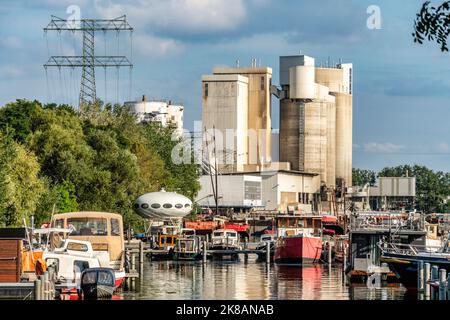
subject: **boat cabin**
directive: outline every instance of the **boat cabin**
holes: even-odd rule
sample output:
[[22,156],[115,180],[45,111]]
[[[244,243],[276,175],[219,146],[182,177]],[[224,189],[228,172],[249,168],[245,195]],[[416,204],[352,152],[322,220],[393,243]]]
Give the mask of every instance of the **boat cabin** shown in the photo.
[[[91,243],[94,251],[100,251],[109,253],[112,268],[117,269],[123,269],[124,240],[123,221],[122,216],[118,214],[101,212],[74,212],[70,213],[58,214],[54,216],[51,225],[55,228],[67,228],[72,230],[68,236],[69,239],[88,241]],[[52,234],[52,248],[58,247],[61,239],[56,238],[57,234]]]
[[54,266],[57,272],[58,278],[62,278],[70,281],[79,280],[83,271],[89,268],[106,267],[110,266],[109,256],[107,252],[96,252],[94,251],[90,242],[86,241],[70,239],[62,240],[60,247],[56,248],[52,251],[47,251],[43,253],[43,258],[45,261],[47,266]]
[[214,231],[211,238],[213,247],[221,247],[225,248],[238,247],[239,245],[239,236],[238,232],[234,230],[224,229],[220,229]]
[[177,240],[179,237],[179,236],[171,234],[160,234],[158,238],[157,246],[159,249],[168,250],[172,249],[175,247]]
[[322,235],[322,216],[306,215],[284,215],[276,217],[277,237],[283,237],[296,236],[301,234],[306,236],[319,237]]

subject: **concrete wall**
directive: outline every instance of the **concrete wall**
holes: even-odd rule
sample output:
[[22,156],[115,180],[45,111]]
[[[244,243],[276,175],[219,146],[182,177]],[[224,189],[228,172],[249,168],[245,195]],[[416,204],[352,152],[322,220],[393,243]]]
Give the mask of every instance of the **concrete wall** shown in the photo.
[[272,125],[271,116],[271,99],[270,88],[272,76],[272,69],[265,67],[237,68],[222,67],[213,69],[214,75],[229,75],[236,74],[244,76],[248,78],[248,129],[254,132],[254,137],[249,136],[249,157],[254,161],[249,161],[250,163],[260,165],[271,161],[271,129]]
[[320,192],[320,176],[305,175],[297,173],[289,173],[282,171],[281,172],[265,173],[262,177],[263,203],[266,203],[266,210],[277,210],[285,213],[287,209],[287,205],[293,202],[296,203],[299,201],[299,193],[309,194],[309,198],[312,199],[312,195]]
[[[218,202],[220,207],[235,207],[235,208],[252,206],[259,207],[263,204],[260,199],[247,199],[245,196],[245,186],[246,182],[252,182],[259,183],[260,189],[261,187],[260,198],[262,198],[262,179],[260,176],[250,175],[220,175],[218,178],[218,194],[219,198]],[[212,190],[211,177],[208,175],[202,175],[199,180],[201,188],[195,200],[202,206],[215,207],[215,202]],[[214,177],[213,175],[213,182],[215,183]]]
[[214,126],[216,130],[216,142],[217,156],[220,157],[219,163],[227,164],[220,167],[227,168],[231,171],[243,171],[245,166],[248,162],[248,140],[247,136],[248,118],[248,78],[238,75],[212,75],[202,77],[202,111],[202,116],[203,126],[208,132],[203,143],[203,150],[207,153],[207,147],[205,142],[206,138],[210,141],[209,146],[209,152],[212,153],[213,149],[212,139],[213,135],[212,130]]

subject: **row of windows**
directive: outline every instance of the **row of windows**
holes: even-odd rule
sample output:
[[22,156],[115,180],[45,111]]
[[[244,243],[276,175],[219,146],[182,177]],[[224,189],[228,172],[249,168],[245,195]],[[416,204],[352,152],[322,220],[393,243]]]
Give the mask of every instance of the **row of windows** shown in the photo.
[[[167,203],[162,205],[162,207],[166,209],[170,209],[170,208],[174,207],[178,209],[182,209],[184,207],[187,208],[191,206],[190,204],[186,204],[183,206],[183,204],[176,204],[173,206],[172,204]],[[161,204],[157,203],[153,203],[152,205],[151,203],[151,208],[156,209],[157,209],[161,208]],[[145,203],[141,204],[140,207],[144,209],[148,209],[149,208],[149,204]],[[135,208],[137,209],[139,208],[139,204],[135,204]]]
[[[108,235],[107,225],[108,223],[107,219],[103,218],[67,218],[67,227],[72,229],[71,236],[82,236],[89,235],[104,236]],[[112,218],[110,221],[110,233],[109,235],[114,236],[120,235],[120,220]],[[55,223],[55,227],[60,228],[64,228],[64,219],[58,219]]]

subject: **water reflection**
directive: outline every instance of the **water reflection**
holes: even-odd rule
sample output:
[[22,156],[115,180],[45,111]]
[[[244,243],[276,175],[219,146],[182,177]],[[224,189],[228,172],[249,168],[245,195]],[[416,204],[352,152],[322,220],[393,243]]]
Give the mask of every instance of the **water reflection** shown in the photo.
[[237,262],[209,262],[205,266],[200,262],[145,261],[144,277],[140,280],[138,293],[125,292],[120,295],[126,299],[161,299],[168,300],[173,299],[190,300],[201,299],[210,300],[214,299],[221,300],[260,300],[278,299],[289,300],[381,300],[404,299],[412,298],[405,288],[399,285],[377,288],[368,288],[364,285],[360,286],[347,286],[343,273],[341,268],[324,265],[313,265],[302,268],[294,266],[267,265],[250,258],[246,261],[242,259]]

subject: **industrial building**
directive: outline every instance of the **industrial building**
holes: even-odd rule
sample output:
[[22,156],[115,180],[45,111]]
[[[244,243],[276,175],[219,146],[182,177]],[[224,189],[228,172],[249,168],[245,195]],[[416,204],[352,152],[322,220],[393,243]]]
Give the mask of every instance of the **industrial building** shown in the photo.
[[[310,213],[320,209],[320,179],[318,174],[307,174],[288,170],[280,170],[276,171],[271,171],[222,174],[218,176],[218,207],[222,209],[231,209],[244,212],[251,209],[271,211],[279,213],[297,212]],[[195,201],[203,207],[215,207],[215,201],[212,187],[211,176],[207,175],[203,175],[200,179],[200,183],[202,187]]]
[[165,127],[172,126],[180,136],[183,132],[183,117],[184,107],[179,104],[173,104],[172,101],[168,101],[156,100],[148,101],[144,94],[141,101],[137,101],[125,102],[125,106],[129,107],[130,111],[137,116],[137,121],[141,123],[148,122],[153,122],[158,123],[162,126]]
[[240,172],[257,171],[271,164],[271,95],[270,91],[272,75],[272,69],[265,67],[257,67],[254,62],[251,67],[226,67],[214,68],[212,75],[203,75],[202,80],[202,122],[205,129],[203,150],[207,153],[212,153],[213,145],[207,146],[209,141],[216,140],[216,155],[220,160],[220,172]]
[[351,187],[352,180],[352,64],[341,64],[331,67],[316,67],[314,58],[303,55],[280,57],[280,81],[281,89],[278,93],[280,100],[280,161],[290,163],[292,170],[320,174],[322,182],[329,187],[333,187],[340,183]]
[[[352,186],[352,64],[338,64],[332,67],[316,67],[314,58],[302,55],[280,57],[280,88],[272,85],[272,68],[260,67],[253,60],[251,67],[222,67],[213,69],[213,74],[202,76],[202,131],[203,161],[210,164],[200,181],[202,188],[197,199],[200,205],[211,206],[215,199],[213,189],[214,182],[209,174],[218,174],[218,207],[246,211],[249,207],[286,213],[291,211],[336,213],[342,209],[341,199],[337,199],[336,188]],[[280,131],[272,130],[271,99],[272,94],[280,99]],[[250,200],[244,191],[250,176],[262,179],[251,183],[260,183],[261,198]]]
[[354,205],[356,210],[413,210],[416,193],[416,177],[380,177],[375,186],[366,185],[366,186],[353,187],[348,189],[348,196]]

